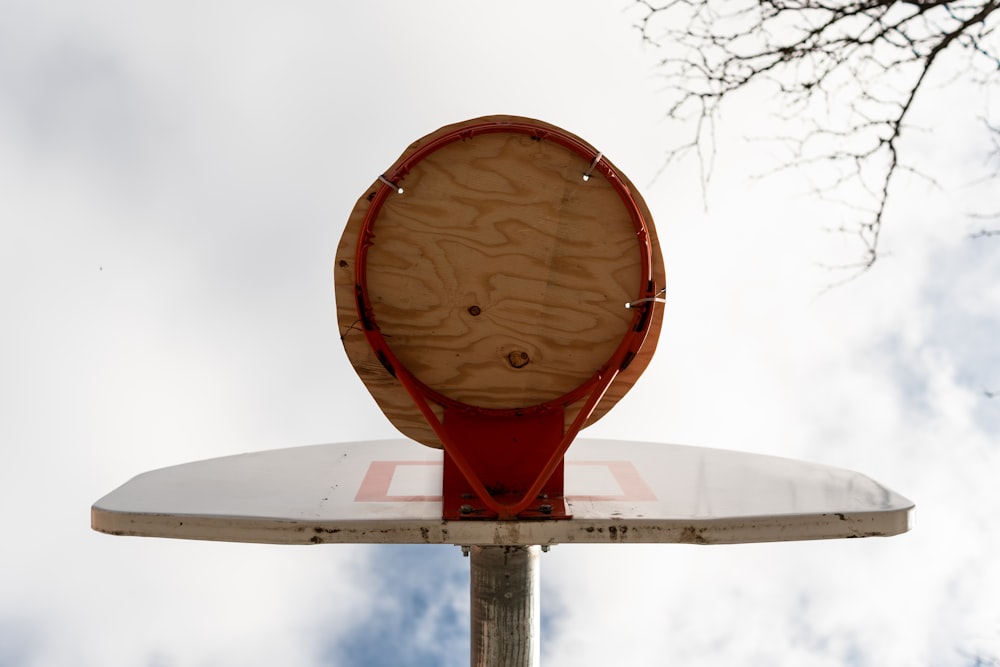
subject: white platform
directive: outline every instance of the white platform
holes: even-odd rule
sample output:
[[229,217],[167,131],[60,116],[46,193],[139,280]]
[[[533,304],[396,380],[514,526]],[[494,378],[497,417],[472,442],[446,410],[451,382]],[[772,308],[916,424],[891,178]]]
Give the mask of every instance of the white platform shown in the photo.
[[96,502],[92,509],[92,528],[108,534],[278,544],[352,543],[443,543],[463,545],[587,543],[669,543],[718,544],[899,535],[909,529],[914,503],[858,473],[811,463],[732,451],[663,444],[577,439],[566,457],[566,492],[573,519],[541,521],[445,521],[441,519],[441,452],[403,439],[307,446],[237,455],[185,464],[143,473]]

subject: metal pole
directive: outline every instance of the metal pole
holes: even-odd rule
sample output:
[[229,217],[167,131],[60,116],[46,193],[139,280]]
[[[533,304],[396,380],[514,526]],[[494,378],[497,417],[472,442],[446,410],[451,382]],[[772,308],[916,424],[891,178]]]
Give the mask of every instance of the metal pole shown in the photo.
[[476,667],[538,667],[540,660],[539,546],[472,546],[470,552],[471,634],[471,666]]

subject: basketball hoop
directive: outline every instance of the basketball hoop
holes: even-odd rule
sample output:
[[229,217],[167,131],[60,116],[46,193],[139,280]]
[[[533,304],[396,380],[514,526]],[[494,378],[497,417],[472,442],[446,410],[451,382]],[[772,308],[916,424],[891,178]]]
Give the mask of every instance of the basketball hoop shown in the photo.
[[[456,544],[470,557],[471,654],[474,664],[536,664],[540,655],[539,553],[556,543],[651,543],[726,544],[897,535],[910,529],[913,502],[850,470],[748,453],[664,444],[583,440],[563,459],[579,430],[603,416],[629,389],[650,361],[662,321],[665,275],[650,214],[635,189],[598,150],[559,128],[525,118],[492,116],[445,127],[413,144],[355,205],[338,246],[335,279],[340,338],[356,372],[389,420],[410,439],[316,445],[242,454],[172,466],[139,475],[97,501],[91,508],[91,528],[108,534],[275,544]],[[568,469],[574,515],[571,519],[564,492],[564,472]],[[412,440],[444,451],[413,451]]]
[[[652,328],[663,283],[654,268],[660,261],[649,213],[629,183],[597,149],[559,128],[525,118],[487,117],[445,128],[414,145],[390,170],[379,176],[356,233],[353,263],[354,330],[360,329],[375,359],[404,390],[445,450],[444,518],[567,518],[562,481],[562,456],[615,381],[634,361]],[[599,341],[588,352],[549,364],[547,371],[529,371],[530,389],[509,370],[523,368],[540,356],[547,361],[572,345],[565,333],[552,334],[544,317],[593,318]],[[421,307],[436,313],[435,326],[448,328],[458,315],[469,320],[467,337],[455,335],[454,356],[460,358],[468,345],[478,345],[505,365],[503,375],[480,361],[442,370],[453,348],[430,352],[441,336],[436,328],[414,336]],[[468,305],[455,296],[464,280],[490,287],[479,289],[494,306]],[[524,330],[546,340],[536,356],[518,326],[527,319]],[[435,285],[401,298],[399,285],[414,281]],[[505,265],[496,263],[524,238],[525,253]],[[582,304],[574,301],[572,279],[579,273],[581,282]],[[454,380],[478,363],[478,376],[463,382]],[[591,207],[614,214],[589,221]],[[520,343],[505,347],[499,333]],[[512,300],[532,316],[515,313]],[[456,209],[455,202],[465,202],[470,210]],[[424,257],[443,253],[448,256],[426,261]]]

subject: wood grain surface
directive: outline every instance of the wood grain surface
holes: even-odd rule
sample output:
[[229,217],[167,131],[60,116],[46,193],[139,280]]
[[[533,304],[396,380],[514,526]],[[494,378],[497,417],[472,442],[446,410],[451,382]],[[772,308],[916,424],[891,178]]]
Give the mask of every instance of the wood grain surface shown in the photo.
[[[527,407],[563,397],[588,379],[610,358],[630,326],[633,312],[624,306],[640,294],[640,252],[635,229],[625,204],[606,178],[598,174],[583,180],[590,162],[558,144],[517,132],[495,132],[475,135],[439,148],[412,166],[398,184],[405,192],[389,194],[375,221],[365,275],[374,318],[391,351],[418,380],[446,397],[479,407],[504,409]],[[337,251],[335,280],[341,337],[353,366],[387,417],[407,436],[434,447],[442,446],[398,381],[375,358],[361,330],[355,296],[354,265],[360,229],[374,192],[385,184],[376,180],[353,210]],[[662,304],[656,304],[647,341],[631,365],[616,380],[589,422],[601,417],[632,385],[649,362],[662,321]],[[663,265],[651,219],[638,193],[625,181],[646,217],[653,249],[653,272],[657,290],[664,284]],[[444,128],[409,147],[388,173],[425,143],[462,126],[509,120],[513,117],[491,117]],[[570,405],[567,421],[576,413]]]

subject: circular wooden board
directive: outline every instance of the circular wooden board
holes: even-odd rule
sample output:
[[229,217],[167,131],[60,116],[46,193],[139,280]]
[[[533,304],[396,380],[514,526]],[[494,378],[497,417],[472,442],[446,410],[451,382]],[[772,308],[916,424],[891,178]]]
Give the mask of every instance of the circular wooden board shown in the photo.
[[[588,144],[561,129],[532,119],[493,115],[445,127],[411,145],[387,172],[403,193],[390,192],[377,212],[368,246],[364,276],[371,309],[380,332],[400,363],[424,385],[450,399],[483,408],[514,410],[560,399],[588,380],[611,357],[632,324],[634,312],[624,305],[638,298],[642,288],[641,251],[629,207],[609,180],[596,169],[584,180],[592,163],[558,142],[545,140],[546,133],[557,132],[589,148]],[[357,301],[355,265],[362,226],[378,190],[389,186],[380,177],[354,207],[336,253],[335,282],[340,334],[351,363],[384,413],[402,433],[431,447],[442,445],[401,384],[384,368],[363,334]],[[629,390],[650,361],[662,322],[663,306],[655,303],[646,340],[633,362],[617,377],[587,423],[598,420]],[[611,166],[646,220],[655,289],[664,285],[664,269],[651,216],[636,189]],[[443,144],[413,163],[414,153],[469,127],[481,130]],[[576,414],[573,405],[567,407],[567,422]],[[538,128],[538,133],[523,131],[525,124]],[[503,131],[514,123],[520,130]]]

